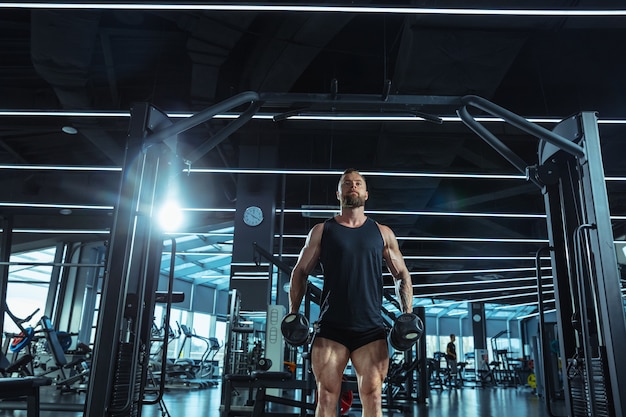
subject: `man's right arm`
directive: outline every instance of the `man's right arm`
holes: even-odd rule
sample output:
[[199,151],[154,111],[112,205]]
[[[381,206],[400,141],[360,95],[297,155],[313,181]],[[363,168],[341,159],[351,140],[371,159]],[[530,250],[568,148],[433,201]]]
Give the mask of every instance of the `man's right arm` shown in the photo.
[[289,304],[289,313],[298,313],[302,300],[306,292],[308,275],[316,265],[319,259],[320,252],[321,238],[323,230],[323,222],[314,226],[309,233],[306,239],[305,244],[300,253],[297,261],[292,271],[290,279]]

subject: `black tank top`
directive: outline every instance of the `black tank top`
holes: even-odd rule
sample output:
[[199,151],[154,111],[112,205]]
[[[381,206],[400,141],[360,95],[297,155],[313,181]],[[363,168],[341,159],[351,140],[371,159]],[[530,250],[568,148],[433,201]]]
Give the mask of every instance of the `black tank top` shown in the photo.
[[357,228],[344,227],[333,218],[325,221],[321,244],[320,260],[324,275],[324,280],[319,325],[326,323],[331,326],[358,331],[368,330],[385,325],[381,313],[383,288],[382,269],[384,241],[376,222],[368,218],[363,225]]

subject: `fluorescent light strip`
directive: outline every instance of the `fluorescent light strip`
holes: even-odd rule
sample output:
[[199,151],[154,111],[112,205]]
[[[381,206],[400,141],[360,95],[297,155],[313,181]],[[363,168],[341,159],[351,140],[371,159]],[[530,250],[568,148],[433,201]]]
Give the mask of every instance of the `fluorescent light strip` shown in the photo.
[[115,208],[112,206],[107,206],[85,205],[62,204],[40,203],[32,203],[10,202],[0,202],[0,207],[9,207],[38,208],[42,208],[65,209],[72,209],[103,210],[112,210]]
[[[75,263],[53,262],[43,262],[23,261],[17,262],[13,261],[11,262],[0,262],[0,265],[17,266],[27,266],[32,268],[20,268],[16,269],[16,273],[18,270],[19,272],[29,270],[34,273],[39,272],[34,268],[42,266],[50,266],[73,267],[101,267],[106,265],[103,263],[97,263],[93,264],[89,263]],[[49,279],[45,281],[37,281],[42,282],[49,283]]]
[[[0,110],[0,116],[17,117],[21,117],[25,116],[30,117],[104,117],[102,118],[111,117],[118,117],[127,118],[131,116],[129,111],[118,112],[96,111],[62,111],[40,110]],[[0,3],[0,7],[6,5],[6,3]]]
[[261,276],[233,275],[230,280],[242,280],[261,281],[265,281],[269,280],[269,276]]
[[36,234],[110,234],[110,230],[97,230],[75,229],[65,229],[61,230],[57,229],[28,229],[20,228],[18,229],[13,229],[12,231],[13,233]]
[[239,271],[241,272],[235,272],[233,275],[233,277],[237,277],[242,276],[247,277],[254,276],[267,277],[268,275],[268,273],[264,271],[262,272],[256,272],[252,271],[248,272],[244,271]]
[[[491,174],[469,173],[446,173],[400,172],[360,171],[362,174],[369,177],[390,177],[413,178],[441,178],[464,179],[493,179],[522,180],[526,181],[526,176],[519,174]],[[187,173],[235,174],[250,175],[268,174],[281,175],[328,175],[339,176],[344,172],[337,170],[300,170],[266,169],[226,168],[193,168],[183,170]],[[86,171],[109,172],[122,172],[122,167],[100,166],[62,165],[39,165],[17,164],[0,164],[0,170],[4,169],[9,170],[62,171]],[[285,209],[284,212],[326,212],[329,210],[303,209]],[[626,181],[626,177],[605,177],[605,181]],[[200,211],[205,209],[196,209],[190,208],[185,210],[191,211],[195,210]]]
[[[169,236],[176,236],[180,237],[189,236],[195,236],[193,237],[200,236],[233,236],[233,234],[223,234],[211,232],[210,231],[208,232],[168,232],[164,233],[164,235]],[[166,245],[171,244],[170,242],[166,241],[163,243]]]
[[[549,243],[548,239],[530,239],[508,238],[477,238],[455,237],[428,237],[424,236],[420,237],[412,236],[397,236],[397,240],[416,241],[430,241],[453,242],[487,242],[510,243],[523,243],[542,244]],[[282,236],[283,238],[306,239],[307,235],[294,235],[287,234]],[[625,241],[614,241],[614,244],[622,244],[626,243]],[[280,238],[280,235],[275,235],[276,238]],[[284,254],[281,256],[292,256]]]
[[[537,313],[532,313],[527,315],[521,316],[516,317],[517,320],[523,320],[523,319],[535,317],[539,315],[539,312],[535,312]],[[556,309],[552,309],[550,310],[546,310],[543,312],[545,316],[545,314],[552,313],[556,312]]]
[[[460,291],[450,291],[435,293],[419,293],[420,298],[431,298],[443,296],[460,295],[462,294],[467,295],[467,290]],[[536,286],[521,286],[519,287],[514,287],[506,288],[507,291],[530,290],[536,288]],[[499,290],[491,288],[489,289],[479,289],[471,290],[472,294],[481,293],[489,293]],[[523,293],[524,296],[536,294],[537,293]]]
[[499,213],[477,212],[441,212],[419,211],[397,211],[371,210],[365,210],[365,214],[390,215],[409,215],[432,216],[446,216],[469,217],[484,217],[507,218],[546,218],[546,214],[535,214],[513,213]]
[[236,212],[236,208],[181,208],[181,211],[190,212]]
[[[79,117],[130,118],[130,112],[126,111],[121,112],[101,111],[77,111],[29,110],[0,110],[0,117]],[[389,114],[372,115],[364,116],[342,115],[328,115],[321,114],[317,115],[298,115],[288,116],[287,119],[294,120],[328,120],[339,121],[343,120],[350,121],[422,121],[426,120],[418,116],[396,116]],[[556,117],[526,117],[525,119],[531,123],[556,124],[564,120]],[[473,118],[478,122],[487,123],[503,123],[505,119],[489,116],[477,116]],[[252,119],[273,121],[276,116],[281,113],[256,113]],[[196,113],[180,112],[164,112],[170,118],[187,118],[191,117]],[[607,124],[611,125],[620,124],[626,124],[626,119],[597,119],[598,124]],[[239,113],[224,113],[214,115],[213,119],[235,119],[241,116]],[[462,119],[457,116],[439,116],[443,122],[457,123],[461,123]]]
[[[378,211],[374,210],[370,211],[365,210],[367,214],[388,215],[409,215],[432,216],[469,217],[510,218],[546,218],[545,214],[503,213],[460,212],[439,212],[417,211]],[[113,210],[115,206],[103,206],[89,205],[67,204],[35,203],[7,202],[0,202],[0,207],[46,208],[63,209],[106,210]],[[182,208],[181,211],[192,212],[236,212],[236,208]],[[311,212],[315,210],[303,209],[288,209],[284,210],[276,209],[276,214],[280,214],[280,211],[294,213]],[[520,243],[530,243],[545,242],[545,240],[511,239],[505,239],[504,241],[514,241]],[[439,240],[443,238],[427,237],[406,237],[398,239],[411,240]],[[626,216],[610,216],[614,220],[626,220]],[[457,240],[469,239],[476,242],[476,238],[453,238]],[[496,239],[482,239],[478,241],[499,241]],[[294,237],[285,235],[283,238],[290,237]]]
[[[453,286],[476,285],[501,284],[511,282],[531,281],[535,281],[538,279],[535,277],[523,277],[521,278],[508,278],[488,280],[472,281],[453,282],[437,283],[427,283],[423,284],[413,285],[413,287],[420,288],[425,288],[442,287]],[[394,289],[396,286],[386,286],[383,288],[390,289]],[[544,276],[543,279],[549,279],[553,278],[553,276]]]
[[[188,251],[184,252],[176,252],[175,255],[180,256],[204,256],[214,258],[218,257],[223,258],[227,256],[231,256],[229,252],[220,251],[216,249],[216,251],[212,252],[192,252]],[[166,256],[172,255],[172,251],[163,251],[161,255]],[[221,242],[219,245],[222,246]],[[232,244],[227,244],[232,246]]]
[[[507,179],[526,180],[526,175],[510,174],[479,174],[457,173],[431,173],[409,172],[390,172],[368,171],[360,171],[364,176],[369,177],[377,176],[384,177],[423,178],[462,178],[485,179]],[[212,173],[235,174],[247,174],[251,175],[274,174],[297,175],[331,175],[339,177],[343,172],[343,170],[295,170],[273,169],[257,169],[235,168],[193,168],[189,170],[185,170],[185,172],[196,173]],[[314,211],[312,210],[303,210],[306,211]]]
[[[484,260],[497,261],[535,261],[537,257],[531,256],[510,256],[506,257],[502,256],[420,256],[405,255],[402,257],[406,260],[423,260],[427,261],[450,260],[486,261]],[[273,254],[276,256],[281,256],[284,258],[296,258],[300,255],[296,253],[291,254]],[[543,256],[540,258],[545,261],[549,261],[551,257]]]
[[[365,210],[365,214],[378,215],[407,215],[430,216],[448,216],[471,217],[485,217],[508,218],[546,218],[545,214],[510,213],[469,212],[452,212],[430,211],[403,211],[381,210]],[[276,209],[276,214],[285,213],[329,213],[329,209]]]
[[486,242],[509,243],[523,243],[542,244],[549,243],[548,239],[532,239],[510,238],[478,238],[456,237],[430,237],[426,236],[418,237],[410,236],[412,237],[397,237],[398,240],[415,241],[431,241],[454,242]]
[[[499,269],[485,269],[454,271],[425,271],[409,272],[413,276],[434,275],[457,274],[459,273],[466,274],[472,273],[477,274],[483,274],[503,272],[517,272],[536,271],[536,268],[532,267],[527,268],[521,268]],[[551,267],[542,267],[541,270],[551,270]],[[390,273],[386,273],[382,275],[390,275]],[[420,287],[420,285],[414,285],[414,287]],[[454,285],[451,282],[450,285]]]
[[[501,296],[489,297],[467,300],[458,301],[444,302],[432,305],[432,307],[447,307],[456,305],[460,303],[466,302],[470,302],[474,303],[479,302],[495,301],[506,300],[512,298],[517,298],[531,296],[536,295],[536,293],[525,293],[523,294],[517,294]],[[550,294],[554,293],[554,291],[545,291],[544,294]],[[427,297],[421,297],[421,296],[417,298],[429,298]],[[545,302],[553,301],[551,300],[545,300]]]
[[71,3],[57,2],[53,3],[37,2],[12,2],[10,3],[0,3],[0,8],[56,9],[105,10],[169,10],[200,11],[244,11],[267,12],[308,12],[357,13],[373,14],[372,13],[423,15],[505,16],[531,16],[564,17],[572,16],[583,17],[605,17],[626,16],[626,10],[601,10],[587,9],[583,10],[551,9],[547,10],[537,9],[494,9],[436,8],[393,7],[385,6],[353,6],[331,5],[296,5],[292,4],[278,5],[248,3],[244,4],[188,4],[126,3]]
[[56,166],[50,165],[37,165],[19,164],[21,165],[13,164],[0,164],[0,169],[17,170],[25,170],[48,171],[85,171],[108,172],[121,172],[123,168],[119,167],[93,166],[76,166],[60,165]]
[[523,303],[512,305],[502,305],[494,307],[493,309],[496,310],[506,309],[517,308],[524,306],[534,306],[538,304],[537,300],[533,302]]
[[287,116],[285,119],[301,121],[338,121],[355,122],[353,121],[362,122],[373,121],[377,122],[384,121],[408,121],[415,122],[413,121],[427,122],[427,119],[417,116],[396,116],[388,115],[384,116],[372,115],[348,115],[344,114],[340,115],[334,115],[330,112],[329,114],[307,115],[301,115]]
[[[187,173],[237,174],[250,175],[268,174],[279,175],[327,175],[340,176],[344,171],[297,170],[263,169],[227,168],[194,168],[183,170]],[[453,173],[426,173],[394,172],[378,172],[362,171],[362,174],[371,177],[375,176],[390,177],[419,178],[445,178],[468,179],[505,179],[526,180],[525,175],[507,174],[475,174]],[[110,171],[121,172],[122,167],[71,166],[65,165],[54,166],[52,165],[33,165],[11,164],[1,164],[0,169],[19,170],[48,170],[71,171]],[[302,210],[297,212],[305,211],[312,212],[316,210],[311,209],[309,210]]]
[[[412,256],[402,256],[406,259],[415,260],[427,260],[425,261],[434,260],[471,260],[482,261],[486,260],[493,261],[535,261],[537,257],[531,256]],[[543,260],[549,261],[551,257],[545,256],[541,257],[542,261]],[[295,256],[299,256],[296,253]]]

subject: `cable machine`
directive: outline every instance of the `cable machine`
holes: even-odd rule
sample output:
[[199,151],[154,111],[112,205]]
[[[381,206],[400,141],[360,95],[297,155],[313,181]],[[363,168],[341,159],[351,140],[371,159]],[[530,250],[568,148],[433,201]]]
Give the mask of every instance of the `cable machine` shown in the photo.
[[140,416],[147,373],[149,346],[163,242],[163,235],[154,223],[154,210],[161,206],[171,184],[170,180],[182,172],[182,160],[176,155],[177,135],[208,120],[217,114],[249,102],[247,109],[188,156],[190,163],[196,161],[250,119],[259,108],[258,94],[247,91],[174,124],[165,114],[147,103],[139,103],[132,108],[125,160],[108,253],[94,349],[92,370],[85,407],[85,416]]
[[[596,114],[592,112],[582,112],[562,121],[551,131],[534,124],[515,114],[477,96],[467,96],[462,99],[463,106],[457,112],[466,125],[489,144],[541,189],[546,208],[555,294],[559,349],[562,362],[562,376],[567,415],[574,417],[626,416],[626,362],[620,354],[626,344],[626,323],[605,182]],[[529,166],[489,131],[476,121],[466,109],[471,106],[501,118],[506,122],[540,139],[537,163]],[[550,351],[542,327],[540,331],[543,356]],[[543,311],[542,300],[539,296],[539,312],[542,320]],[[550,413],[550,398],[545,396]]]

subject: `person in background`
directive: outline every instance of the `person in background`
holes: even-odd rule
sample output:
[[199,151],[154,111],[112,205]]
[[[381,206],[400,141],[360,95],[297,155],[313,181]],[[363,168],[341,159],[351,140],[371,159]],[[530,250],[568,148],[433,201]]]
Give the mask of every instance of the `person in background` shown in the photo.
[[448,368],[450,373],[451,383],[457,384],[458,365],[457,358],[456,348],[455,343],[455,338],[456,340],[455,334],[450,334],[450,340],[446,347],[446,360]]

